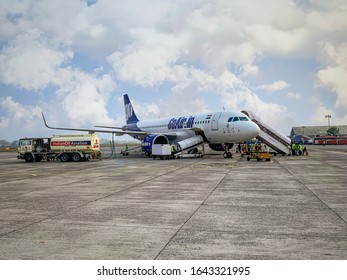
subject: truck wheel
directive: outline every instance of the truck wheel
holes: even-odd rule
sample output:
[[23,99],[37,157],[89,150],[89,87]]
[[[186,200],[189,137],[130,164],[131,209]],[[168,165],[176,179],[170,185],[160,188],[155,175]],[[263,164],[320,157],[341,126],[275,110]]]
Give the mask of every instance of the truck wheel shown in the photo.
[[82,158],[80,154],[78,153],[73,153],[72,158],[72,159],[74,162],[78,162],[81,161],[81,157]]
[[34,158],[32,154],[30,153],[28,153],[24,155],[24,158],[26,162],[33,162]]
[[228,152],[224,152],[223,155],[224,158],[228,158],[229,156]]
[[69,160],[69,155],[67,153],[63,153],[62,155],[61,153],[60,160],[63,162],[68,162]]

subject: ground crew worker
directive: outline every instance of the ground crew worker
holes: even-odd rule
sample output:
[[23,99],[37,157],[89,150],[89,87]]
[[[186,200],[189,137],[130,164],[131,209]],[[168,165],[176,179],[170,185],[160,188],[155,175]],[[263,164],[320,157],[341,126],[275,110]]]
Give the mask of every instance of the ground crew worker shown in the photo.
[[172,158],[174,158],[175,148],[175,146],[173,145],[171,145],[171,154]]
[[303,149],[301,144],[298,144],[298,148],[299,156],[301,156],[302,155],[302,151]]
[[295,155],[298,156],[299,154],[299,144],[295,144]]
[[292,156],[295,156],[295,146],[296,146],[294,142],[293,141],[291,146]]
[[128,146],[126,143],[125,148],[124,155],[128,156],[126,155],[128,155],[128,149],[129,151]]

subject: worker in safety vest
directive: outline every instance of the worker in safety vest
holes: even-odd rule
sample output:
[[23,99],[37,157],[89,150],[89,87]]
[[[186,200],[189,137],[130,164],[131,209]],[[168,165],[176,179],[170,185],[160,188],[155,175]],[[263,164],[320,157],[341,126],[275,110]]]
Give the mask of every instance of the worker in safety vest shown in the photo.
[[302,152],[303,148],[301,144],[298,144],[298,150],[300,157],[302,154]]
[[294,142],[293,141],[291,146],[292,156],[295,156],[295,146],[296,146]]
[[299,144],[295,144],[295,155],[298,156],[299,154]]
[[126,144],[123,153],[122,151],[123,156],[126,156],[130,154],[128,152],[129,148],[128,150],[128,145]]

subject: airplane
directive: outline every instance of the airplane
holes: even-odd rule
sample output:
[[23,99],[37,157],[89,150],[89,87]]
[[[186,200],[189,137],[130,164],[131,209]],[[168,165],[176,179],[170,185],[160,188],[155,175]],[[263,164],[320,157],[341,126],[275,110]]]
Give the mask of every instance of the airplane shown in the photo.
[[217,111],[206,113],[192,114],[184,115],[161,119],[140,121],[137,116],[127,94],[123,94],[125,112],[126,124],[121,127],[109,126],[94,126],[102,129],[94,129],[52,127],[48,125],[43,113],[42,114],[45,126],[51,129],[82,131],[108,133],[113,133],[117,136],[126,134],[141,141],[142,149],[146,155],[151,155],[152,144],[166,144],[175,145],[182,150],[196,151],[196,145],[207,143],[212,150],[219,151],[224,151],[223,157],[228,158],[232,157],[230,150],[235,143],[239,143],[257,137],[260,131],[259,127],[244,114],[240,112],[230,111]]

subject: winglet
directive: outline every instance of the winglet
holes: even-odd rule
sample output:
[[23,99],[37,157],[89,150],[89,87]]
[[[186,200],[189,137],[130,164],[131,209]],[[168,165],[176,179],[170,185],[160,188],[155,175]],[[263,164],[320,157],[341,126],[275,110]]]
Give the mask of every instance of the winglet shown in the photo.
[[45,126],[48,128],[52,128],[49,126],[48,126],[43,112],[41,110],[41,112]]

